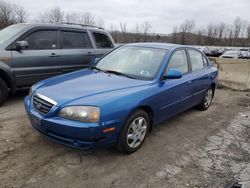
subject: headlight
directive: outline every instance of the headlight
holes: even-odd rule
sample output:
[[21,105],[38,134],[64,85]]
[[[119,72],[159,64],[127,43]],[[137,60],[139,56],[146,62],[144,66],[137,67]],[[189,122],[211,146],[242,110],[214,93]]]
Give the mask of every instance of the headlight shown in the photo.
[[99,122],[100,116],[100,108],[96,107],[88,106],[69,106],[64,108],[60,111],[59,116],[65,118],[65,119],[69,119],[84,122]]

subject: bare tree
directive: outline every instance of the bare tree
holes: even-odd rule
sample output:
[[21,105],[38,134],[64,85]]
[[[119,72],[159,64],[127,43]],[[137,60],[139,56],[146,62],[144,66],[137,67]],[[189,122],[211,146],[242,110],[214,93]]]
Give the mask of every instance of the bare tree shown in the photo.
[[17,6],[16,5],[15,12],[15,19],[16,23],[24,23],[26,21],[26,17],[27,17],[26,13],[23,7]]
[[181,44],[186,44],[188,37],[188,35],[187,34],[192,32],[192,31],[195,27],[195,22],[192,20],[186,20],[180,25],[181,39]]
[[250,46],[250,22],[247,27],[247,46]]
[[66,23],[79,23],[80,24],[79,18],[82,16],[78,15],[80,14],[75,12],[71,12],[66,14],[64,19]]
[[2,28],[12,24],[18,23],[22,23],[26,21],[26,13],[23,8],[24,7],[19,6],[15,4],[10,3],[6,1],[0,1],[0,28]]
[[233,26],[232,24],[233,30],[233,45],[236,45],[236,42],[237,40],[240,36],[242,30],[243,24],[243,20],[242,22],[241,18],[237,17],[233,22]]
[[145,21],[143,24],[142,22],[141,29],[143,36],[143,40],[145,43],[148,39],[148,35],[150,31],[151,27],[151,24],[149,22]]
[[85,25],[101,27],[104,27],[104,20],[102,18],[93,16],[91,13],[85,12],[87,13],[77,12],[79,13],[75,12],[73,12],[65,14],[65,18],[64,18],[66,23],[75,23]]
[[83,14],[82,14],[80,18],[80,22],[85,25],[95,26],[96,25],[95,18],[91,13],[87,12]]
[[220,23],[218,26],[218,41],[219,39],[218,45],[221,45],[222,44],[222,40],[225,34],[226,26],[226,24],[224,23]]
[[122,37],[121,42],[128,42],[127,31],[127,26],[125,22],[123,23],[124,22],[120,22],[120,31],[121,29]]
[[47,10],[39,15],[39,17],[37,21],[43,23],[59,23],[64,21],[64,13],[61,9],[60,7],[55,7],[53,8],[52,8],[48,10]]
[[174,43],[178,43],[178,28],[176,25],[174,28],[173,26],[172,37],[172,41],[170,42]]
[[96,26],[101,27],[103,28],[105,25],[105,24],[104,20],[100,17],[96,18],[96,19],[95,23],[96,21]]

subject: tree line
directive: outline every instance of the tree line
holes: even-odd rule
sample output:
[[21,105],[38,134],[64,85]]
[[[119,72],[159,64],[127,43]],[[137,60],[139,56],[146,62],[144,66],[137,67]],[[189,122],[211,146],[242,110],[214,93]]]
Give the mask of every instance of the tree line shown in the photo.
[[[200,27],[196,27],[195,20],[186,20],[178,26],[173,27],[172,34],[156,34],[151,32],[152,27],[150,23],[146,21],[140,24],[136,24],[132,27],[130,27],[124,22],[120,22],[119,25],[110,25],[108,29],[116,42],[119,43],[142,42],[167,42],[179,44],[190,45],[217,46],[250,46],[250,23],[238,17],[233,20],[232,24],[220,23],[216,24],[212,23],[202,28]],[[54,7],[40,13],[37,17],[33,19],[36,23],[75,23],[99,27],[104,27],[105,23],[103,19],[88,12],[65,12],[59,7]],[[6,1],[0,0],[0,29],[13,24],[27,22],[28,18],[28,15],[23,7]]]

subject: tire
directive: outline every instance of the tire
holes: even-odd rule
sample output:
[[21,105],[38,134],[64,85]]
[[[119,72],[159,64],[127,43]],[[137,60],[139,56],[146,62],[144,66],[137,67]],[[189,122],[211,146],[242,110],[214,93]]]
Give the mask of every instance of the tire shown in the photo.
[[8,97],[9,92],[8,87],[5,81],[0,78],[0,106],[5,102]]
[[210,106],[211,105],[214,94],[214,88],[210,87],[207,91],[205,95],[202,100],[202,101],[197,107],[198,109],[203,111],[208,109]]
[[126,154],[130,154],[136,151],[141,147],[145,140],[148,132],[150,123],[148,114],[144,111],[142,110],[138,110],[131,114],[125,123],[120,133],[117,144],[117,149],[121,152]]

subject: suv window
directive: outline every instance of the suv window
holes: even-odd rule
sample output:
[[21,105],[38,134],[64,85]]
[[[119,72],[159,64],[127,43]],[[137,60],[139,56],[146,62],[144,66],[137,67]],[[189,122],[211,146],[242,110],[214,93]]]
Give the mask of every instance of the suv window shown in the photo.
[[192,67],[192,71],[196,71],[201,70],[204,68],[204,63],[202,54],[200,52],[193,50],[188,50],[189,52],[190,59]]
[[175,52],[174,53],[171,58],[167,68],[166,70],[166,74],[169,69],[174,69],[178,70],[184,74],[188,72],[188,63],[186,54],[185,50],[179,50]]
[[93,33],[95,40],[97,48],[112,48],[112,44],[109,38],[104,34],[93,32]]
[[85,32],[66,31],[65,31],[62,31],[62,48],[67,49],[87,48],[92,48],[92,47],[88,34]]
[[30,50],[37,50],[50,49],[54,49],[58,48],[58,34],[57,30],[40,30],[32,33],[23,39],[23,40],[27,41],[29,46],[28,47],[27,49]]

